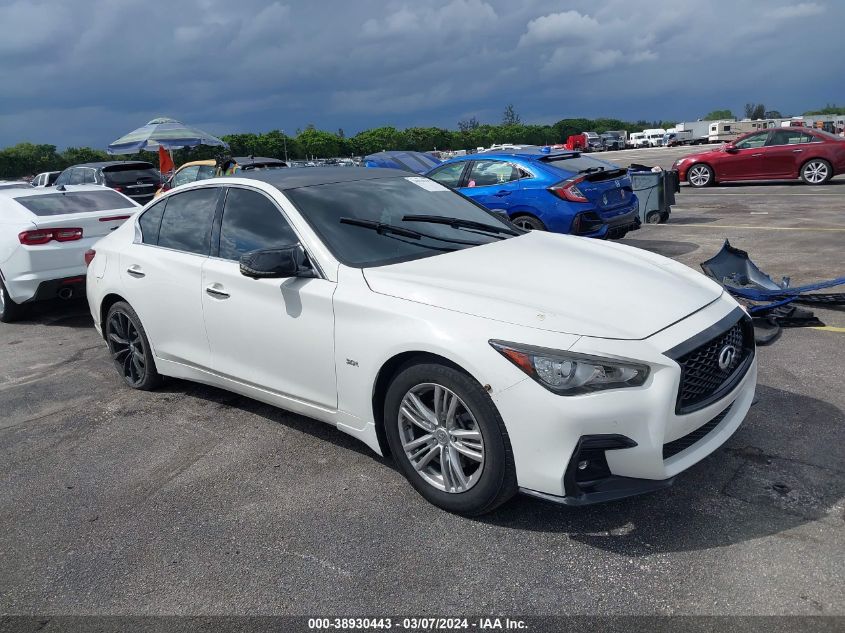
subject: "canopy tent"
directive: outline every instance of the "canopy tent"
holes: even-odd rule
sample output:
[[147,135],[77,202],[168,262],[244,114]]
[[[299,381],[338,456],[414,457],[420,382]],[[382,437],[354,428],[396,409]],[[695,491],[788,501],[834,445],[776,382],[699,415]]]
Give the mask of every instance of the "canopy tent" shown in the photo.
[[201,145],[228,147],[226,143],[214,136],[196,128],[190,127],[177,120],[161,117],[152,120],[145,125],[131,132],[111,143],[107,149],[108,153],[114,155],[136,153],[140,151],[146,151],[157,152],[161,146],[171,152],[176,149]]

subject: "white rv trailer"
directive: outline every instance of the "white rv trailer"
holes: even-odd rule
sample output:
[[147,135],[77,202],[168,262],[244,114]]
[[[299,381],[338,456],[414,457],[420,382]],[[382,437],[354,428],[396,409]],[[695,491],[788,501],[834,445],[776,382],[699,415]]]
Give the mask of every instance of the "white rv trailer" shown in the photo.
[[732,141],[742,134],[772,127],[767,120],[746,120],[736,121],[732,120],[728,121],[723,120],[714,122],[710,124],[708,139],[710,143],[725,142]]

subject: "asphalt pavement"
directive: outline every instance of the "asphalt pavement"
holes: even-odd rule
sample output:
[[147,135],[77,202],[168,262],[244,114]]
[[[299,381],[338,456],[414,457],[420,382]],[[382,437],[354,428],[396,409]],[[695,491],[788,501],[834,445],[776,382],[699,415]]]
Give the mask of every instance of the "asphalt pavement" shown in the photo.
[[[41,305],[28,321],[0,325],[0,592],[0,614],[326,614],[372,616],[382,614],[845,614],[845,462],[843,458],[845,310],[816,310],[828,329],[787,329],[775,344],[761,349],[758,400],[742,427],[720,450],[678,477],[672,488],[646,496],[585,508],[561,507],[522,497],[480,520],[456,517],[427,504],[389,463],[334,428],[219,390],[173,379],[155,393],[134,392],[122,384],[82,302]],[[845,180],[817,188],[791,184],[722,186],[704,190],[683,188],[669,223],[634,231],[622,242],[671,256],[696,268],[728,238],[777,279],[786,274],[796,284],[845,275]],[[633,162],[669,166],[680,148],[619,152]]]

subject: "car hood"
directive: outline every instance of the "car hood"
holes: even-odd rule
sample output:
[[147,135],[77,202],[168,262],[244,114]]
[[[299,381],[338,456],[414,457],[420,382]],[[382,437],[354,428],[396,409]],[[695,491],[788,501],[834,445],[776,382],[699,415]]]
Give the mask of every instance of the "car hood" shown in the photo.
[[455,252],[387,266],[364,269],[364,277],[373,292],[490,319],[556,332],[615,339],[643,339],[710,304],[722,294],[721,287],[696,271],[674,261],[636,248],[584,238],[532,231],[525,235]]

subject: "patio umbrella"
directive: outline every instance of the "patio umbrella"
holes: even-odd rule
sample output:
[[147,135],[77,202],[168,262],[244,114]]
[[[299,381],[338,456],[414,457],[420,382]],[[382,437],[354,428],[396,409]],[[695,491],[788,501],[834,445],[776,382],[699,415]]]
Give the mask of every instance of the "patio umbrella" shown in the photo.
[[148,151],[157,152],[160,146],[171,152],[176,149],[201,145],[228,147],[225,142],[199,129],[190,127],[179,121],[170,118],[161,117],[152,120],[145,125],[129,133],[110,144],[107,149],[109,154],[130,154],[142,151]]

